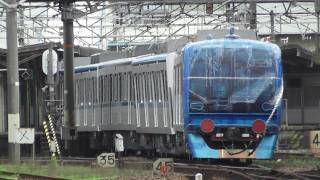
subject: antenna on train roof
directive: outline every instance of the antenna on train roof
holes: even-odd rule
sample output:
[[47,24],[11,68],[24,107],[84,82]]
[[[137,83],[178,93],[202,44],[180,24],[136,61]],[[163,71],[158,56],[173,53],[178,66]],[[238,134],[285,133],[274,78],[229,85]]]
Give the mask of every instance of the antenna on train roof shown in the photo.
[[241,37],[237,35],[235,33],[235,28],[232,26],[230,29],[229,34],[226,35],[225,38],[232,39],[237,39]]

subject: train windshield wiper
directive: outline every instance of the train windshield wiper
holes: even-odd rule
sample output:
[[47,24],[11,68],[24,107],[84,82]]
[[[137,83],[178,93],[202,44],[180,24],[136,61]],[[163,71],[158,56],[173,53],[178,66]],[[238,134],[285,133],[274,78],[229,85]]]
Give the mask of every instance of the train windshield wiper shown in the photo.
[[200,95],[189,89],[190,94],[201,101],[202,103],[206,104],[208,102],[206,98]]

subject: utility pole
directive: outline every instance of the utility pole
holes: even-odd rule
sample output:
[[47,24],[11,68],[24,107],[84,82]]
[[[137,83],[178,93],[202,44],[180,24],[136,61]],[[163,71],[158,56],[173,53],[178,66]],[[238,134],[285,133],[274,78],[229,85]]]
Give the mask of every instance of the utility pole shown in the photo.
[[[64,118],[66,122],[66,124],[69,128],[71,137],[75,137],[75,133],[74,98],[74,69],[73,65],[74,57],[74,43],[73,20],[73,7],[72,3],[68,2],[64,2],[62,5],[62,15],[63,27],[64,49],[64,55],[63,53],[64,61],[64,92],[65,96],[64,101]],[[71,142],[70,147],[70,152],[74,154],[73,147],[73,142]]]
[[271,42],[275,43],[275,33],[274,18],[274,13],[272,9],[270,13],[271,28]]
[[49,114],[53,113],[54,109],[53,110],[54,106],[54,82],[53,65],[53,44],[51,41],[49,44],[48,65],[47,68],[48,72],[47,77],[47,81],[49,92]]
[[256,2],[253,0],[251,0],[249,6],[250,23],[250,29],[255,30],[256,30],[257,26],[256,19]]
[[6,26],[7,30],[6,34],[7,38],[7,88],[8,97],[7,95],[8,115],[8,151],[9,161],[13,163],[20,163],[20,144],[15,143],[14,133],[15,129],[20,128],[20,116],[19,109],[20,101],[19,82],[18,63],[18,59],[17,36],[17,11],[16,0],[7,0],[7,3],[2,3],[6,8],[7,12],[6,17]]

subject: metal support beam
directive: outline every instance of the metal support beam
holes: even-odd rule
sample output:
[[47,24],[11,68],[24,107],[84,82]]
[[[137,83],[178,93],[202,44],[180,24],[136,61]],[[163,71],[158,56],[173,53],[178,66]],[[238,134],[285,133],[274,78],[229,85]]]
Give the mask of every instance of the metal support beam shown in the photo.
[[64,102],[64,118],[66,122],[66,124],[70,129],[71,136],[74,136],[75,119],[74,114],[74,68],[73,64],[74,58],[74,42],[73,21],[72,8],[73,8],[71,3],[63,3],[62,17],[63,25],[64,50],[64,55],[63,53],[64,61],[64,91],[65,95]]
[[17,4],[15,3],[8,3],[2,0],[0,0],[0,4],[4,6],[5,8],[12,9],[16,9],[17,8]]
[[[9,136],[14,135],[14,129],[20,127],[20,120],[19,115],[20,117],[19,108],[20,103],[19,84],[18,59],[17,35],[17,8],[7,8],[6,22],[7,30],[6,35],[7,33],[7,69],[8,67],[7,76],[7,89],[8,97],[7,95],[8,111],[8,122],[9,126],[8,131],[8,140],[9,140]],[[12,142],[9,142],[8,149],[8,153],[10,162],[15,163],[20,163],[20,145]],[[9,0],[7,1],[10,5],[7,7],[16,7],[16,0]]]

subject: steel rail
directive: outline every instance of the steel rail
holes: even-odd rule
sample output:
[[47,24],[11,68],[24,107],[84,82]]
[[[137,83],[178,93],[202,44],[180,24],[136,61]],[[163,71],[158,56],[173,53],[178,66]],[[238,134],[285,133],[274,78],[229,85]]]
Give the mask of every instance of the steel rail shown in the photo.
[[[232,179],[246,179],[250,180],[255,179],[300,179],[298,180],[320,179],[320,174],[316,171],[311,171],[315,173],[307,174],[310,172],[287,172],[281,171],[263,166],[254,164],[247,166],[238,166],[210,164],[189,160],[183,160],[175,159],[173,165],[174,173],[178,173],[187,176],[193,176],[197,173],[203,173],[204,176],[213,177],[219,177],[224,174]],[[117,159],[116,160],[121,167],[141,167],[142,164],[144,167],[151,168],[154,160],[148,159],[128,159],[124,156],[123,158]],[[63,164],[80,164],[94,167],[98,167],[95,158],[73,158],[65,157],[57,161]],[[48,163],[51,161],[47,158],[41,158],[35,161],[41,163]],[[47,179],[58,180],[63,178],[48,177],[42,176]],[[35,176],[37,175],[21,174],[19,177]],[[22,159],[22,162],[32,162],[32,160],[28,159]],[[18,175],[18,173],[7,172],[13,175]],[[0,171],[0,173],[8,173],[6,172]],[[33,179],[32,178],[21,178],[24,179]]]
[[11,176],[17,176],[19,180],[20,179],[37,180],[67,180],[69,179],[56,177],[46,176],[38,175],[22,173],[15,172],[1,171],[0,172],[0,176],[1,174]]

